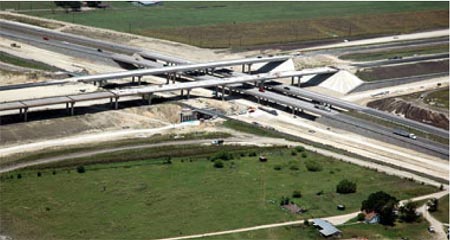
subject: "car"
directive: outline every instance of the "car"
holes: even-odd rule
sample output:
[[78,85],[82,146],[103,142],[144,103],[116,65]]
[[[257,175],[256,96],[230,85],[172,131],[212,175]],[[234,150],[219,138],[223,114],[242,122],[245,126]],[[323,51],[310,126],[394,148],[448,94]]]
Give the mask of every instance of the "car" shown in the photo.
[[265,92],[265,89],[262,87],[260,87],[259,90],[259,92]]
[[283,89],[287,90],[291,90],[290,89],[289,87],[283,87]]
[[103,52],[103,50],[99,48],[96,50],[99,52]]
[[50,39],[46,36],[43,36],[43,40],[49,41],[48,40]]
[[428,230],[430,233],[434,233],[435,231],[434,227],[433,226],[429,226],[428,229]]

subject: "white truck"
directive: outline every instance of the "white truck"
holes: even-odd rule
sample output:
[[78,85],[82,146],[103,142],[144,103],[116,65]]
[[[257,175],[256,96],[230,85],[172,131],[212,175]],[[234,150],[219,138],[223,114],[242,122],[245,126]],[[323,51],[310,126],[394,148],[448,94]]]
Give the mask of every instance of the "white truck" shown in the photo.
[[395,129],[394,132],[394,134],[405,137],[409,137],[408,138],[416,140],[417,139],[416,135],[407,131],[400,129]]

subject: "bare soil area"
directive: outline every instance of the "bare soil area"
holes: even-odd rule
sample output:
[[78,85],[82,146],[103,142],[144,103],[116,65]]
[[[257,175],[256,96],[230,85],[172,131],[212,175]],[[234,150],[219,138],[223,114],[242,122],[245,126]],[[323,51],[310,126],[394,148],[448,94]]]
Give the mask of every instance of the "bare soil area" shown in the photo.
[[377,109],[384,111],[391,112],[398,115],[402,115],[408,118],[416,121],[425,123],[448,130],[449,128],[449,120],[448,115],[419,106],[412,102],[409,102],[399,98],[389,98],[375,101],[368,103],[368,106]]
[[108,111],[92,113],[70,117],[65,117],[35,121],[23,123],[4,125],[0,125],[1,138],[0,142],[2,145],[6,144],[10,144],[18,142],[32,142],[38,140],[56,138],[85,133],[90,133],[107,131],[121,129],[133,129],[156,128],[165,126],[179,122],[179,114],[181,107],[175,104],[159,104],[161,105],[135,107],[114,111]]

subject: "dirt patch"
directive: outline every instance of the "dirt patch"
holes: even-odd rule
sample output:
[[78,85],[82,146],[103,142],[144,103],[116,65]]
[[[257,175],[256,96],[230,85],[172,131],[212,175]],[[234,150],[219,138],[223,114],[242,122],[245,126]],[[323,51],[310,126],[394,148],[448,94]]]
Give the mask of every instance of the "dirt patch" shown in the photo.
[[398,98],[390,98],[369,102],[367,106],[384,111],[393,113],[399,115],[405,116],[406,118],[421,122],[441,128],[448,130],[449,128],[449,120],[448,116],[442,113],[431,110],[418,106],[414,103],[408,102]]
[[133,129],[156,128],[179,122],[179,114],[181,107],[175,104],[162,104],[153,106],[144,106],[124,109],[116,111],[108,111],[93,113],[88,113],[83,115],[50,119],[23,123],[11,124],[0,126],[1,140],[1,144],[8,144],[18,142],[25,142],[62,137],[74,135],[112,130],[125,129]]
[[393,66],[381,67],[367,68],[357,72],[356,75],[360,78],[367,81],[386,79],[396,78],[407,77],[426,74],[432,73],[449,72],[449,60],[444,61],[422,62],[423,63],[406,64]]

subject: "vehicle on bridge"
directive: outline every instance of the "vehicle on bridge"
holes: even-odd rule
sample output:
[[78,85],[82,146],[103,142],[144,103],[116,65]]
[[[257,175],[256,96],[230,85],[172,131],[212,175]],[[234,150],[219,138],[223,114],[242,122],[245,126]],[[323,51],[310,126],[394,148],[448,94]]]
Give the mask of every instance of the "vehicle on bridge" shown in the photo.
[[314,107],[318,109],[326,111],[331,112],[331,109],[329,104],[315,104]]

